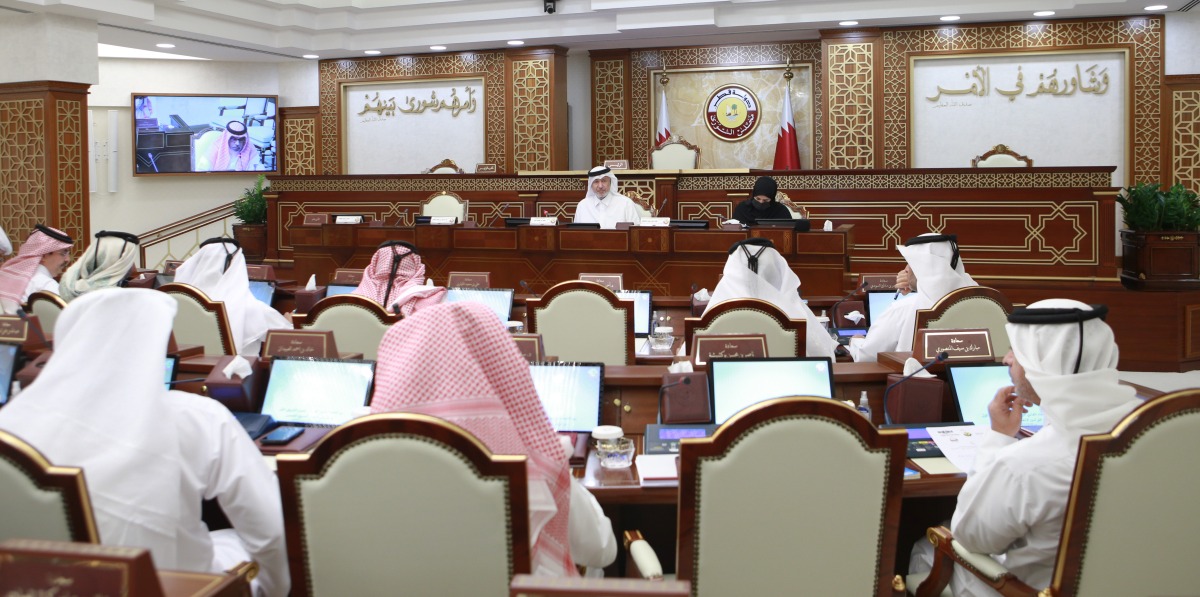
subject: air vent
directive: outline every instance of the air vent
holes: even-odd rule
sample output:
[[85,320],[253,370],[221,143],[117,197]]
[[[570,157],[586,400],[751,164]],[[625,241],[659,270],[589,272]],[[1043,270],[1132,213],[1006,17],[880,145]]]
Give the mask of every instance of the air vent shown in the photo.
[[1191,0],[1178,10],[1178,12],[1187,12],[1198,5],[1200,5],[1200,0]]

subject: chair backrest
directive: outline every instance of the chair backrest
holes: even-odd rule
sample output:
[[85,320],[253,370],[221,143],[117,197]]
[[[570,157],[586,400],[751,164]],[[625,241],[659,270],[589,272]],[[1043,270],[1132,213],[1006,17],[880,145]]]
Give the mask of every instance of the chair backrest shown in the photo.
[[454,160],[447,158],[437,164],[422,172],[422,174],[463,174],[464,170],[457,165]]
[[167,293],[177,301],[178,309],[173,325],[173,331],[176,341],[181,344],[194,344],[203,346],[205,354],[214,355],[236,355],[237,351],[227,313],[223,302],[211,300],[204,292],[190,285],[181,283],[168,283],[158,289]]
[[630,365],[634,363],[634,315],[632,301],[620,301],[612,291],[598,283],[574,280],[557,284],[539,298],[529,299],[527,305],[530,332],[541,334],[546,354],[557,357],[562,361],[601,362],[607,365]]
[[651,149],[649,153],[651,169],[662,169],[666,170],[683,169],[694,169],[698,168],[701,150],[696,146],[677,136]]
[[691,581],[693,595],[737,595],[753,585],[756,595],[891,595],[896,536],[901,502],[902,474],[908,438],[903,430],[879,430],[851,408],[833,399],[809,397],[773,399],[742,411],[719,428],[712,438],[683,442],[680,453],[678,578]]
[[30,294],[27,302],[29,313],[37,316],[44,333],[53,335],[57,319],[67,303],[59,295],[46,291],[38,291]]
[[1005,327],[1008,315],[1013,311],[1013,304],[999,291],[989,287],[976,286],[961,288],[950,292],[929,309],[917,310],[914,330],[927,329],[950,329],[989,328],[995,356],[1001,357],[1009,351],[1010,345]]
[[390,313],[381,305],[366,297],[352,294],[344,294],[325,298],[317,302],[308,313],[293,315],[293,324],[296,329],[321,330],[333,331],[335,341],[340,351],[362,353],[364,359],[377,359],[378,348],[384,334],[391,325],[400,320],[400,316]]
[[630,191],[625,195],[632,200],[638,213],[640,218],[656,217],[658,212],[658,207],[654,206],[651,199],[647,199],[642,197],[641,193],[634,191]]
[[356,594],[469,595],[506,596],[513,575],[530,572],[526,461],[524,456],[494,455],[467,431],[431,416],[405,413],[386,413],[359,418],[332,431],[308,454],[288,454],[277,457],[294,596],[343,595],[351,586]]
[[685,340],[689,351],[693,344],[693,337],[697,334],[722,334],[761,333],[766,335],[768,357],[789,357],[806,356],[806,338],[807,322],[803,320],[792,320],[781,310],[773,304],[757,299],[745,298],[724,301],[712,307],[702,316],[685,318],[684,325]]
[[1200,492],[1200,460],[1192,456],[1200,452],[1200,389],[1189,389],[1151,399],[1130,413],[1111,433],[1086,436],[1082,439],[1051,587],[1054,596],[1097,595],[1176,595],[1195,594],[1200,583],[1200,569],[1196,565],[1196,554],[1200,553],[1200,520],[1195,511],[1195,498]]
[[468,210],[468,201],[455,193],[447,191],[442,191],[429,196],[421,203],[421,216],[457,217],[460,223],[466,221]]
[[82,469],[52,465],[38,450],[14,435],[0,430],[0,502],[4,509],[4,515],[0,517],[0,541],[17,538],[98,543],[99,538]]
[[999,144],[983,154],[972,159],[972,167],[1003,167],[1007,168],[1016,167],[1033,167],[1033,159],[1016,152],[1004,144]]
[[793,219],[809,219],[809,212],[807,208],[802,206],[794,201],[785,192],[777,192],[776,198],[778,202],[786,207]]

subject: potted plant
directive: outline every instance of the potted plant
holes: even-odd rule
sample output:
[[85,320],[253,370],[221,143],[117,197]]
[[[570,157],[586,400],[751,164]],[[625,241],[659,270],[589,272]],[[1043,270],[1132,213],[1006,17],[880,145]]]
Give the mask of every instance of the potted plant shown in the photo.
[[264,187],[266,180],[265,175],[259,175],[254,186],[250,188],[246,188],[240,197],[233,202],[234,214],[242,223],[233,225],[234,238],[240,243],[247,262],[261,262],[265,256],[267,231],[266,227],[267,205],[265,194],[270,191],[269,187]]
[[1143,183],[1121,190],[1116,200],[1123,207],[1125,229],[1121,230],[1123,253],[1121,278],[1122,284],[1128,288],[1142,290],[1200,290],[1200,221],[1200,200],[1197,195],[1178,184],[1164,190],[1160,184]]

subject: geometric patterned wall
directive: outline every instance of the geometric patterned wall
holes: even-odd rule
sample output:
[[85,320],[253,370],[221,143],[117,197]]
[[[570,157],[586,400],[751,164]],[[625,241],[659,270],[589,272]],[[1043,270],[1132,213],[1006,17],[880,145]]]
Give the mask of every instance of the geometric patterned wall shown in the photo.
[[1127,48],[1132,50],[1132,96],[1133,132],[1130,140],[1133,171],[1128,178],[1131,182],[1157,182],[1162,180],[1162,109],[1160,94],[1163,78],[1164,24],[1161,15],[1030,23],[1005,23],[945,26],[883,30],[884,168],[910,168],[908,99],[909,59],[916,54],[965,54],[1021,51],[1031,49],[1084,50]]
[[566,51],[561,48],[537,48],[526,50],[508,50],[507,55],[511,101],[511,144],[509,153],[512,157],[511,171],[542,171],[567,169],[569,142],[566,95]]
[[1200,190],[1200,76],[1194,75],[1185,76],[1168,76],[1166,83],[1167,96],[1164,100],[1167,104],[1164,116],[1170,130],[1168,158],[1164,168],[1168,175],[1162,182],[1168,185],[1178,182],[1193,192]]
[[282,175],[315,175],[319,174],[320,126],[320,118],[319,107],[311,106],[309,107],[289,107],[280,109],[280,125],[284,135],[281,141]]
[[827,112],[828,133],[826,139],[828,146],[826,168],[835,169],[876,168],[880,149],[877,137],[876,126],[878,109],[875,61],[880,47],[877,37],[864,43],[845,43],[838,40],[826,40],[824,44],[824,57],[827,91]]

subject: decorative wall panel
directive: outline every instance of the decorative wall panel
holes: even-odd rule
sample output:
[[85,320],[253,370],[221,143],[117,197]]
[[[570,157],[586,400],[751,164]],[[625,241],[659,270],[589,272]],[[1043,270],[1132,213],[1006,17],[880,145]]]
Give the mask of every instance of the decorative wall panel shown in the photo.
[[595,60],[592,65],[592,78],[593,94],[592,99],[594,123],[592,128],[593,154],[593,163],[600,164],[607,160],[626,159],[627,151],[625,141],[629,119],[624,106],[628,83],[626,79],[627,60]]
[[282,145],[282,155],[283,175],[315,175],[319,173],[320,163],[318,150],[320,146],[319,130],[320,116],[320,107],[315,106],[284,108],[280,110],[281,127],[283,132]]
[[1177,90],[1172,93],[1172,136],[1171,140],[1172,152],[1171,177],[1168,183],[1177,182],[1194,191],[1200,188],[1200,90]]
[[551,64],[549,60],[518,60],[512,62],[513,131],[513,169],[535,171],[552,169],[550,157],[552,108],[551,93]]
[[46,140],[44,130],[44,101],[40,99],[0,101],[0,223],[14,244],[14,250],[35,225],[48,220],[48,207],[43,200],[46,186]]
[[[76,239],[85,239],[87,235],[87,218],[85,214],[87,188],[86,175],[83,169],[87,163],[84,155],[85,139],[82,131],[85,110],[82,101],[58,99],[56,103],[56,140],[57,156],[54,161],[57,169],[57,183],[52,195],[56,212],[54,221],[57,227]],[[86,242],[77,242],[75,252],[80,254],[86,246]]]
[[832,169],[858,169],[875,167],[875,116],[876,112],[874,79],[875,43],[837,43],[827,45],[825,55],[828,95],[827,117],[829,140],[829,153],[826,157],[826,167]]

